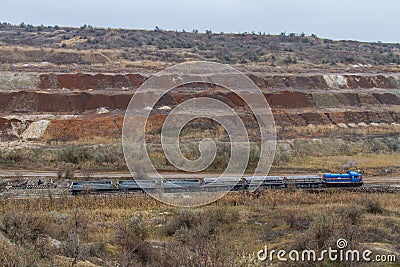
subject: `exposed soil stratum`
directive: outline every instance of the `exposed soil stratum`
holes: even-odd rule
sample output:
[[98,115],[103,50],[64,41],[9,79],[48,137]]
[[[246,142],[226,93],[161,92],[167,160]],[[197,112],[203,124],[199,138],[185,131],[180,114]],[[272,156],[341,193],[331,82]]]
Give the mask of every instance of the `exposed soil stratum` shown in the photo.
[[[333,138],[347,142],[357,142],[356,139],[387,138],[397,140],[400,129],[400,74],[394,73],[374,74],[370,73],[322,74],[276,74],[246,73],[261,90],[272,110],[277,131],[279,153],[286,150],[291,155],[297,155],[296,140]],[[15,141],[57,144],[68,142],[102,142],[106,140],[121,141],[124,113],[134,93],[151,75],[136,73],[109,74],[105,73],[20,73],[4,72],[0,74],[2,81],[0,95],[0,124],[1,138],[3,142]],[[249,108],[235,92],[210,84],[190,84],[172,90],[156,104],[147,123],[148,141],[156,144],[160,142],[159,134],[164,121],[170,110],[189,99],[201,96],[211,97],[223,101],[234,109],[244,121],[252,141],[259,142],[257,124]],[[206,120],[200,120],[194,130],[186,132],[189,137],[202,138],[196,129],[215,128],[213,124]],[[311,147],[301,149],[313,151],[317,148]],[[368,152],[374,152],[373,148],[368,147]],[[20,79],[15,80],[15,75],[19,75]],[[220,141],[228,141],[221,136]],[[317,149],[325,149],[323,145]],[[358,151],[363,153],[363,147]]]

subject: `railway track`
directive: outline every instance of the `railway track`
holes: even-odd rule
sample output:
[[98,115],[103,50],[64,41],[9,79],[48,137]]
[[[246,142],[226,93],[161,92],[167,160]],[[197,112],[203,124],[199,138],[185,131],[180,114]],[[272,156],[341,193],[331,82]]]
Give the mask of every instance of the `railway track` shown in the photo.
[[[25,188],[20,186],[15,188],[9,188],[6,190],[0,188],[0,198],[24,199],[44,197],[49,197],[58,198],[62,196],[66,196],[75,197],[69,192],[67,187],[50,188],[49,186],[32,186]],[[400,184],[393,185],[371,184],[367,184],[359,187],[350,187],[328,188],[284,188],[266,189],[269,190],[287,190],[285,191],[302,190],[311,193],[316,193],[320,194],[327,193],[353,192],[358,193],[400,193]],[[79,195],[114,195],[137,194],[143,194],[143,192],[139,191],[122,192],[117,189],[105,192],[88,191]],[[246,190],[244,190],[231,191],[237,194]],[[183,192],[170,192],[175,193],[183,194],[186,192],[182,191]],[[263,190],[262,186],[261,188],[257,190]]]
[[[176,193],[183,194],[191,192],[221,192],[230,190],[235,191],[253,191],[253,181],[256,186],[261,184],[260,191],[264,188],[273,188],[273,190],[301,190],[312,193],[356,192],[373,193],[400,193],[400,177],[378,177],[366,178],[362,187],[357,184],[349,184],[358,187],[320,187],[324,185],[337,186],[338,183],[329,184],[331,177],[323,178],[317,175],[260,176],[253,176],[238,178],[235,176],[225,178],[219,181],[214,178],[210,178],[209,174],[201,174],[195,178],[184,174],[178,174],[168,173],[169,179],[160,183],[154,180],[139,181],[129,179],[120,173],[109,173],[93,177],[103,180],[92,179],[85,181],[69,181],[67,180],[59,181],[58,185],[53,183],[51,173],[45,173],[49,176],[42,176],[42,172],[32,172],[29,176],[21,175],[17,180],[10,177],[4,177],[0,186],[0,198],[22,198],[47,197],[58,197],[66,194],[70,195],[75,194],[95,194],[100,195],[121,194],[141,192],[143,188],[150,190],[161,190],[165,193]],[[0,171],[0,176],[9,173]],[[156,184],[162,187],[155,187]]]

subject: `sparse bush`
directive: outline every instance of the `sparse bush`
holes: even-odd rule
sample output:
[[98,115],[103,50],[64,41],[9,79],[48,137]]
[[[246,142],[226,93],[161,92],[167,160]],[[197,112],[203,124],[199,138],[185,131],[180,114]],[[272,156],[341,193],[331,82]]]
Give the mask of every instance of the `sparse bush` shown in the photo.
[[21,154],[21,150],[16,150],[12,151],[7,154],[6,155],[6,160],[14,163],[19,162],[21,162],[24,158],[23,151]]
[[397,141],[399,140],[386,138],[382,140],[386,143],[386,144],[388,147],[390,151],[397,152],[399,149],[399,142]]
[[66,238],[62,243],[60,248],[63,254],[73,259],[71,265],[74,266],[77,264],[78,260],[82,259],[88,254],[88,250],[85,244],[80,239],[80,238],[79,234],[75,231],[71,229],[71,230],[67,232],[67,234]]
[[303,240],[309,243],[303,244],[303,247],[300,249],[309,249],[314,247],[320,250],[327,247],[334,241],[335,235],[334,229],[337,222],[335,216],[334,218],[333,213],[324,213],[319,216],[313,220],[310,229],[310,235],[305,234],[308,237]]
[[66,230],[64,239],[61,244],[61,251],[67,256],[73,259],[71,265],[74,266],[77,264],[78,260],[82,259],[89,254],[89,247],[87,243],[88,239],[88,220],[87,216],[83,211],[75,210],[70,218],[69,226]]
[[167,235],[175,235],[181,243],[198,244],[205,242],[210,239],[215,239],[220,231],[231,231],[233,223],[237,222],[239,215],[237,211],[232,209],[225,209],[217,207],[216,208],[212,208],[202,212],[184,209],[179,211],[174,215],[165,228]]
[[87,148],[81,147],[74,147],[70,146],[60,152],[59,157],[60,161],[67,163],[77,164],[85,161],[91,159],[91,155],[89,153]]
[[276,151],[273,164],[277,166],[279,166],[287,164],[291,160],[291,156],[289,151],[282,149],[283,150],[278,150]]
[[34,244],[40,235],[44,234],[47,225],[43,218],[37,214],[27,213],[12,211],[8,211],[4,213],[2,227],[9,237],[17,243],[23,245]]
[[181,210],[174,214],[165,228],[167,235],[171,235],[179,242],[175,244],[175,252],[179,255],[169,255],[179,259],[179,262],[189,262],[196,266],[201,266],[208,262],[208,264],[219,266],[223,262],[228,262],[233,261],[236,256],[230,246],[226,244],[221,240],[222,236],[232,231],[233,225],[239,220],[239,213],[234,209],[225,209],[221,207],[214,207],[202,211],[198,211],[185,209]]
[[215,208],[211,208],[204,212],[202,218],[208,218],[206,219],[210,224],[218,226],[224,225],[223,226],[228,228],[229,229],[230,224],[237,222],[239,218],[239,214],[236,209],[228,208],[217,207]]
[[292,229],[296,227],[297,225],[297,217],[296,213],[292,211],[293,212],[290,212],[286,219],[286,221]]
[[298,249],[314,249],[321,250],[334,245],[337,238],[344,238],[355,246],[360,237],[360,233],[359,224],[361,220],[362,210],[359,208],[345,207],[347,208],[341,208],[337,211],[325,212],[314,219],[310,226],[310,229],[304,234],[302,238],[299,238],[296,245]]
[[36,251],[32,249],[25,249],[20,246],[11,245],[13,244],[7,242],[0,238],[0,265],[5,267],[26,266],[38,266],[40,261],[40,257]]
[[344,221],[344,224],[348,226],[348,225],[352,225],[356,226],[360,224],[362,219],[363,211],[363,210],[361,207],[357,206],[352,206],[348,207],[339,208],[338,213],[342,221]]
[[146,224],[141,217],[133,217],[131,219],[125,220],[120,221],[117,225],[116,232],[114,238],[114,242],[122,247],[122,250],[120,254],[120,261],[121,266],[127,266],[138,265],[141,263],[145,263],[150,261],[152,255],[152,251],[147,241],[146,240],[149,235],[149,231]]
[[199,212],[187,209],[182,209],[184,210],[179,210],[168,223],[165,228],[165,231],[167,235],[171,235],[175,234],[178,230],[183,229],[190,229],[198,225],[201,221],[201,216]]
[[366,209],[368,213],[377,214],[382,214],[384,211],[384,209],[379,199],[375,199],[369,198],[363,202]]

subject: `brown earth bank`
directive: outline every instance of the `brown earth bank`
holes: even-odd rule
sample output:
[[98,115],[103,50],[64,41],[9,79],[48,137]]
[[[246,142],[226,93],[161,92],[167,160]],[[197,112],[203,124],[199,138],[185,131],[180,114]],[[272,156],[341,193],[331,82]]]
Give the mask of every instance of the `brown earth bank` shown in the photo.
[[[49,112],[82,112],[94,110],[103,107],[112,110],[124,110],[126,109],[133,94],[132,92],[103,92],[99,91],[87,92],[65,92],[61,93],[53,92],[37,92],[29,91],[7,92],[4,91],[0,93],[0,112],[5,113]],[[394,106],[400,105],[400,99],[397,92],[384,91],[360,92],[348,93],[350,92],[316,92],[310,93],[299,91],[285,91],[263,93],[272,109],[320,108],[339,108],[343,109],[348,108],[367,107],[373,109],[373,107]],[[173,93],[165,95],[156,106],[156,108],[165,105],[173,107],[181,103],[190,98],[202,96],[217,98],[225,102],[232,107],[241,107],[246,105],[235,93],[213,92],[204,92],[202,93]]]
[[[342,75],[338,74],[316,75],[269,75],[263,76],[252,74],[248,74],[249,78],[253,80],[260,88],[266,88],[270,89],[277,88],[316,89],[334,89],[383,88],[387,89],[394,88],[400,88],[400,74],[378,75]],[[38,88],[41,89],[62,89],[62,88],[83,90],[90,89],[129,88],[137,88],[149,77],[139,74],[96,74],[78,73],[76,74],[40,74]]]
[[39,75],[40,81],[38,88],[43,89],[60,89],[64,88],[71,89],[79,89],[83,90],[90,89],[97,89],[120,88],[137,88],[148,78],[140,74],[118,74],[114,75],[100,74],[94,74],[96,75],[79,73],[77,74],[43,74]]
[[[388,112],[349,112],[317,113],[310,112],[299,114],[274,114],[275,123],[278,127],[278,138],[286,138],[326,136],[331,136],[340,133],[346,136],[357,133],[357,129],[361,133],[386,133],[391,134],[399,132],[400,121],[400,117],[396,114]],[[122,133],[123,121],[123,115],[102,116],[91,115],[84,118],[64,119],[58,119],[52,120],[45,132],[45,140],[65,141],[72,140],[77,140],[94,136],[99,137],[120,138]],[[147,124],[147,132],[152,135],[160,133],[162,128],[163,122],[167,115],[163,114],[157,114],[149,117]],[[246,127],[252,129],[256,128],[256,124],[252,123],[254,119],[245,117],[247,120]],[[216,126],[205,120],[201,121],[202,127],[212,127]],[[258,138],[255,133],[250,132],[250,137]]]
[[12,119],[0,118],[0,131],[7,130],[7,129],[11,129],[13,121],[14,122],[20,122],[20,120],[14,119]]

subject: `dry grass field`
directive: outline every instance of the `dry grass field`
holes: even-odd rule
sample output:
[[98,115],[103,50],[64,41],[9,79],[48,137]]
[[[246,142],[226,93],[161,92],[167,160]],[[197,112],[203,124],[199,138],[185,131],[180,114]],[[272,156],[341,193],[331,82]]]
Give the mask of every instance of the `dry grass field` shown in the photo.
[[[397,194],[357,193],[334,191],[327,193],[310,193],[301,191],[281,190],[269,190],[256,193],[231,193],[211,205],[190,209],[177,208],[161,204],[147,196],[141,194],[119,195],[88,195],[73,197],[65,195],[60,198],[47,197],[25,200],[2,199],[0,214],[0,265],[5,266],[182,266],[261,266],[262,263],[257,260],[256,253],[266,245],[273,249],[299,250],[310,249],[320,250],[329,246],[334,247],[337,239],[344,238],[352,249],[369,249],[376,253],[391,254],[400,256],[400,207]],[[301,266],[348,266],[349,263],[332,262],[328,260],[317,264],[308,263]],[[399,266],[391,262],[386,265],[367,264],[369,266]],[[279,261],[275,261],[275,266],[280,266]],[[292,263],[293,267],[302,263]]]

